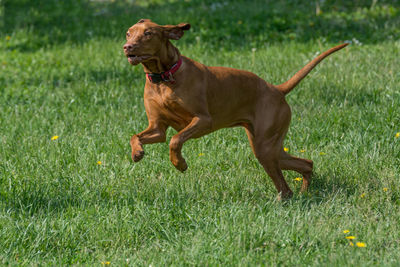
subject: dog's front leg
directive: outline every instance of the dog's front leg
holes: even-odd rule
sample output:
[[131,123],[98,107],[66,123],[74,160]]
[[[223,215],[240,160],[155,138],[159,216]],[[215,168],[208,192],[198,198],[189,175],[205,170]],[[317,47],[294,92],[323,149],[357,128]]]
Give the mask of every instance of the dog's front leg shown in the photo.
[[132,136],[130,142],[131,147],[132,151],[132,159],[135,163],[142,159],[144,155],[143,144],[150,144],[154,143],[165,142],[166,138],[166,136],[165,132],[167,127],[164,125],[158,124],[154,124],[150,123],[147,129],[140,133]]
[[197,138],[202,136],[207,133],[211,132],[211,118],[208,116],[198,116],[193,118],[191,122],[183,129],[179,133],[172,137],[170,144],[170,160],[175,167],[182,172],[187,169],[187,165],[185,160],[182,156],[181,151],[184,141],[185,142],[191,138]]

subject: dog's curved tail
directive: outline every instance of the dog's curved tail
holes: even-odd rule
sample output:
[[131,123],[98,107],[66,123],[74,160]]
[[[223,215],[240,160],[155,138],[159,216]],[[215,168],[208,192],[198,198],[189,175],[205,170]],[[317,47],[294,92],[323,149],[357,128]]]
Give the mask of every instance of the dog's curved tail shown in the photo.
[[287,81],[284,83],[275,86],[278,90],[284,93],[285,95],[289,93],[306,75],[319,63],[326,57],[335,52],[347,46],[348,44],[349,43],[344,43],[342,44],[334,47],[324,52],[318,56],[306,65]]

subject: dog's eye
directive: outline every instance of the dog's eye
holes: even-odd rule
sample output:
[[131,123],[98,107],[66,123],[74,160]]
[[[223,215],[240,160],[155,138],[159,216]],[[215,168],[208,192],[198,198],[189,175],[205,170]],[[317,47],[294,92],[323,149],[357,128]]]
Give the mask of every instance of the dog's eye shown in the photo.
[[128,31],[126,34],[126,37],[130,37],[130,33]]
[[145,37],[146,36],[149,36],[153,34],[151,33],[153,32],[148,31],[144,32]]

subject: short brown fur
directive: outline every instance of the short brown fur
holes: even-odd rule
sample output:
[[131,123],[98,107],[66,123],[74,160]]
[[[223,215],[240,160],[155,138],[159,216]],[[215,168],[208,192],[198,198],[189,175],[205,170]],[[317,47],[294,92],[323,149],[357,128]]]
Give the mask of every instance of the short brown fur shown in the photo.
[[127,31],[127,42],[124,46],[125,54],[132,65],[142,64],[146,73],[159,73],[169,70],[182,56],[183,64],[174,75],[175,83],[163,82],[157,84],[151,83],[147,78],[144,90],[144,102],[149,124],[146,130],[140,133],[133,135],[130,141],[133,161],[137,162],[144,156],[143,145],[166,141],[166,129],[170,126],[179,132],[170,140],[170,160],[177,169],[183,172],[187,169],[187,164],[181,153],[183,143],[192,138],[198,138],[221,128],[237,126],[244,126],[252,149],[256,157],[272,179],[280,197],[286,198],[293,195],[283,176],[282,170],[293,170],[303,175],[302,191],[306,190],[310,183],[313,165],[311,160],[294,157],[283,151],[283,141],[288,129],[291,118],[291,110],[285,99],[285,95],[289,92],[323,59],[330,54],[346,46],[347,44],[337,46],[323,53],[309,63],[285,83],[275,86],[266,82],[254,74],[247,71],[223,67],[209,67],[181,55],[178,49],[171,43],[170,39],[179,40],[183,35],[185,30],[190,29],[190,24],[169,25],[161,26],[147,19],[142,19]]

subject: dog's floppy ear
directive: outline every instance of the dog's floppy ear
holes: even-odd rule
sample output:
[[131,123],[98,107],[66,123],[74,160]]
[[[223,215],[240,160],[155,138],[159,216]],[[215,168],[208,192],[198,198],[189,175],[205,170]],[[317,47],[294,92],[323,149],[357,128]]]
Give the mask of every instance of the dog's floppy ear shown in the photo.
[[178,40],[184,35],[184,31],[187,30],[189,30],[191,26],[189,23],[181,23],[177,25],[167,25],[163,26],[165,36],[170,39]]
[[141,19],[136,23],[138,24],[146,22],[151,22],[151,20],[149,19]]

